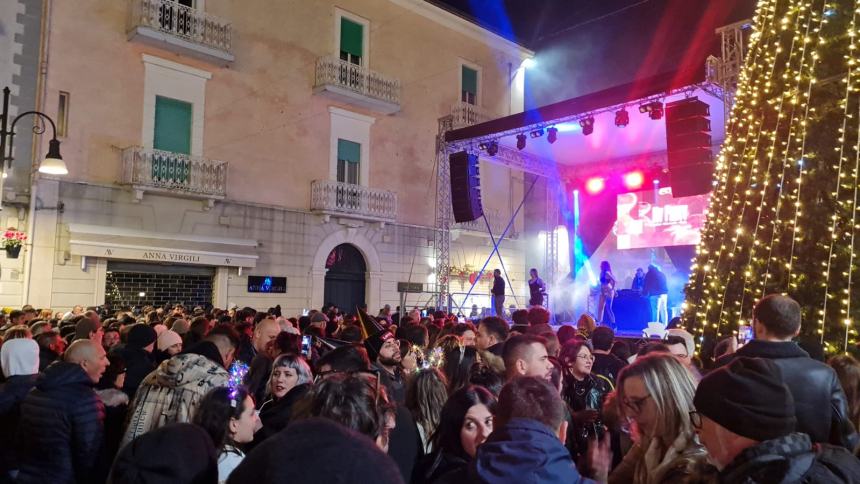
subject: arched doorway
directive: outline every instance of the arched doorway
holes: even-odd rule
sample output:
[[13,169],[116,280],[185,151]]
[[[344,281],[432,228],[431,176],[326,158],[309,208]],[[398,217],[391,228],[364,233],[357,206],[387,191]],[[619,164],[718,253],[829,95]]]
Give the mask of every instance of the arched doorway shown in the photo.
[[326,272],[324,287],[324,303],[332,303],[339,307],[343,313],[354,313],[357,306],[365,303],[366,278],[366,265],[363,255],[353,244],[344,243],[337,246],[329,253],[325,263]]

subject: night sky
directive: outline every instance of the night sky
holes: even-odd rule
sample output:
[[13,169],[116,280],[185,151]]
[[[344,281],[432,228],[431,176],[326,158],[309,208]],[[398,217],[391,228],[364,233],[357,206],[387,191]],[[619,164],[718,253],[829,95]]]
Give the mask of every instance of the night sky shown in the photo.
[[717,27],[752,17],[756,0],[441,0],[432,0],[435,4],[451,9],[485,27],[535,51],[538,67],[527,74],[527,107],[534,107],[582,95],[671,71],[703,69],[707,55],[719,53],[719,37],[713,33]]

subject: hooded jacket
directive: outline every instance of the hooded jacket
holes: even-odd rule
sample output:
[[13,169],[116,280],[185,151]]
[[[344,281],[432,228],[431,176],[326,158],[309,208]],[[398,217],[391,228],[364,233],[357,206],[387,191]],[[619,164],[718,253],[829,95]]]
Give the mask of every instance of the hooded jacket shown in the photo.
[[34,386],[38,375],[33,373],[32,375],[17,375],[9,377],[0,387],[0,482],[3,482],[3,477],[9,470],[17,468],[14,449],[16,448],[15,439],[20,417],[20,407],[23,400]]
[[[191,353],[183,353],[166,360],[143,380],[137,392],[129,419],[129,423],[120,445],[120,449],[137,436],[170,423],[190,422],[194,412],[203,396],[211,389],[227,385],[229,374],[221,364],[201,354]],[[215,345],[207,340],[198,345]],[[210,347],[206,353],[211,353]]]
[[21,415],[16,442],[18,449],[19,467],[18,483],[90,483],[103,481],[105,476],[99,473],[99,458],[102,453],[104,406],[93,389],[93,382],[80,365],[64,362],[56,362],[50,366],[38,377],[35,388],[27,395],[21,406]]
[[479,447],[469,470],[471,481],[496,484],[513,483],[519,484],[558,483],[588,483],[595,482],[580,476],[568,451],[554,433],[545,425],[534,420],[516,418],[494,431],[486,441]]
[[857,445],[860,439],[848,417],[848,406],[846,397],[834,370],[825,364],[813,359],[794,342],[774,342],[758,340],[752,340],[733,354],[720,358],[717,362],[717,367],[722,367],[739,357],[765,358],[771,360],[780,368],[784,382],[790,391],[795,401],[796,431],[809,435],[813,442],[827,443],[844,447],[852,451]]

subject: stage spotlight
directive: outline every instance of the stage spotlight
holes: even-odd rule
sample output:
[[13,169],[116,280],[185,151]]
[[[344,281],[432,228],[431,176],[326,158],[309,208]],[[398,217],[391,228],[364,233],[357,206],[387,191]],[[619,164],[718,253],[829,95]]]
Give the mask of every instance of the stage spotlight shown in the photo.
[[642,172],[637,170],[632,172],[626,173],[623,178],[624,186],[629,190],[636,190],[642,187],[644,180],[644,176]]
[[605,187],[605,182],[604,178],[600,177],[592,177],[587,180],[585,186],[586,191],[590,194],[594,195],[602,191]]
[[594,119],[591,115],[587,118],[580,119],[579,123],[582,128],[583,134],[587,136],[593,133],[594,129]]
[[527,138],[525,134],[520,134],[516,136],[517,142],[516,146],[519,150],[523,150],[526,146]]
[[529,134],[531,138],[540,138],[544,133],[543,129],[539,129],[533,131]]
[[615,113],[615,125],[618,127],[626,127],[629,123],[629,113],[625,109],[621,109]]
[[639,112],[644,114],[650,111],[650,104],[643,104],[639,106]]
[[495,156],[498,152],[498,143],[495,141],[491,141],[487,143],[487,147],[486,150],[487,154],[491,156]]
[[660,120],[663,116],[663,105],[660,101],[656,101],[650,104],[649,117],[653,120]]
[[486,151],[488,147],[488,143],[487,142],[483,142],[479,144],[479,149],[482,151]]
[[547,129],[547,141],[551,144],[556,143],[554,142],[558,139],[557,138],[558,129],[554,127],[551,127]]

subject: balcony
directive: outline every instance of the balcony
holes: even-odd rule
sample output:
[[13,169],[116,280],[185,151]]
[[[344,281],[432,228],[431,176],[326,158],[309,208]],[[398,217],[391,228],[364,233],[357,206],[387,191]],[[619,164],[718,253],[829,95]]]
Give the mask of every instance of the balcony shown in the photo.
[[178,54],[191,56],[221,66],[225,66],[233,62],[232,45],[232,28],[228,22],[199,10],[182,5],[172,0],[132,0],[128,33],[129,40],[133,40],[169,50]]
[[400,111],[400,80],[390,78],[361,66],[344,61],[334,57],[321,57],[316,61],[314,92],[325,94],[338,101],[356,105],[381,112],[385,114],[392,114]]
[[204,200],[209,208],[217,201],[225,198],[227,183],[227,163],[176,153],[138,147],[129,147],[122,151],[123,170],[122,183],[131,186],[135,193],[135,199],[140,202],[145,192],[166,194],[180,197]]
[[452,105],[451,111],[453,124],[451,129],[457,129],[485,122],[498,117],[478,106],[469,103],[461,102],[457,102]]
[[316,180],[312,182],[311,197],[311,211],[327,216],[337,216],[341,215],[364,220],[380,222],[392,222],[396,221],[397,205],[397,196],[395,192],[370,188],[358,185],[326,180]]

